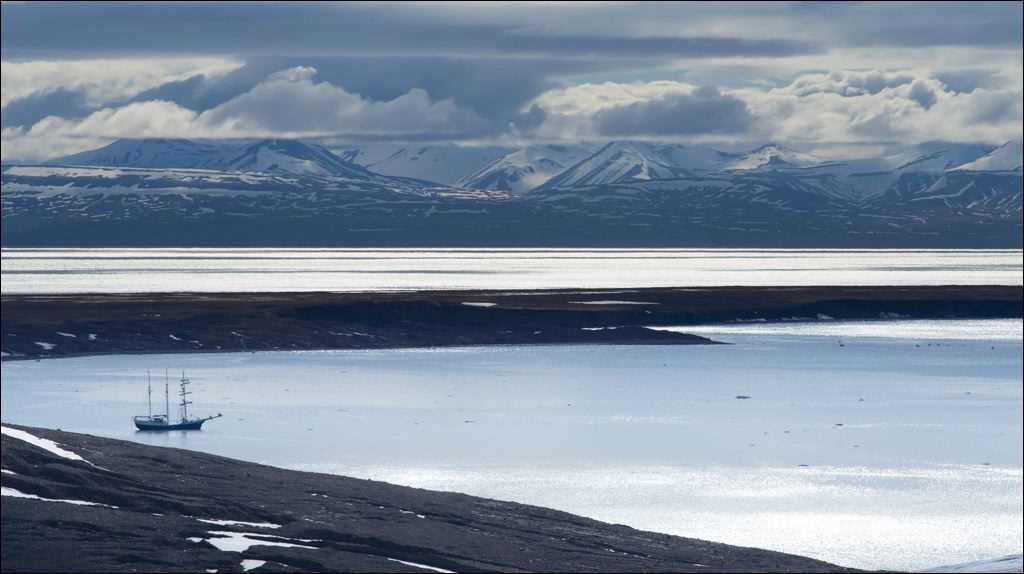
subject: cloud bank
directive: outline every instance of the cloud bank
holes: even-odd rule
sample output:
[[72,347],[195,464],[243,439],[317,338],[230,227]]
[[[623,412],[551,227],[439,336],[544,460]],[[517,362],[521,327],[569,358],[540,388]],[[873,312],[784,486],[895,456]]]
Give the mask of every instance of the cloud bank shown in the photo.
[[692,3],[271,3],[32,3],[3,3],[0,65],[3,160],[40,160],[95,147],[121,137],[239,138],[281,137],[481,143],[603,140],[624,138],[757,144],[774,141],[811,148],[823,145],[878,145],[939,140],[995,144],[1022,137],[1022,4],[1018,2],[922,4],[914,3],[749,3],[742,6]]

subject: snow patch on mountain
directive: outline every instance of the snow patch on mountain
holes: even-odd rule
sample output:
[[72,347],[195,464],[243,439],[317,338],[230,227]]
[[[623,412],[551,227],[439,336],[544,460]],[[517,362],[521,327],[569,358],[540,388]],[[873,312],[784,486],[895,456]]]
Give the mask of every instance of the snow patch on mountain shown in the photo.
[[698,171],[706,171],[718,169],[729,155],[710,149],[673,144],[661,144],[642,142],[614,141],[607,144],[588,157],[547,181],[542,188],[550,189],[583,185],[604,185],[618,183],[667,179],[689,176]]
[[989,153],[995,148],[991,146],[978,144],[962,144],[947,142],[929,142],[918,144],[885,156],[877,158],[878,169],[902,173],[908,172],[925,173],[940,173],[973,161]]
[[295,140],[284,140],[277,139],[262,141],[246,146],[241,153],[229,161],[225,168],[230,170],[272,173],[279,172],[303,175],[332,176],[341,176],[359,179],[369,178],[373,175],[365,168],[344,160],[322,146],[308,144]]
[[493,161],[481,169],[462,178],[455,184],[463,188],[499,190],[522,193],[542,185],[552,177],[591,154],[595,149],[593,145],[586,144],[570,145],[529,145]]
[[768,144],[744,154],[737,160],[730,162],[725,169],[730,170],[747,170],[779,168],[806,167],[818,166],[830,163],[811,154],[799,152],[776,144]]
[[121,139],[99,149],[60,158],[47,163],[56,165],[154,169],[194,169],[296,174],[300,175],[341,176],[359,179],[369,178],[373,175],[364,168],[344,160],[323,147],[294,140],[273,139],[254,142],[221,141],[214,143],[175,139]]
[[223,169],[226,164],[239,153],[244,146],[237,142],[223,142],[211,143],[194,141],[183,139],[157,138],[121,139],[103,147],[52,160],[47,163],[65,165],[150,168],[178,168]]
[[356,146],[335,148],[337,155],[348,161],[362,166],[376,173],[392,176],[414,178],[446,185],[452,185],[467,176],[509,153],[509,148],[490,146],[433,145],[413,146],[388,143],[377,143]]
[[1009,171],[1020,170],[1024,164],[1022,149],[1022,140],[1008,141],[989,153],[975,160],[957,167],[952,171]]

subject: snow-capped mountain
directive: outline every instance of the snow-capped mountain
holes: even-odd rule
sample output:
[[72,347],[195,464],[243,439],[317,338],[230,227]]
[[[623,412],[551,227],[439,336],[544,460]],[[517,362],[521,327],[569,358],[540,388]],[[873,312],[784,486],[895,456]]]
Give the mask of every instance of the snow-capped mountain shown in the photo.
[[668,179],[691,175],[695,172],[718,169],[729,155],[707,148],[686,146],[675,144],[661,144],[626,141],[613,141],[603,146],[591,155],[545,182],[542,188],[549,189],[578,186],[604,185],[634,181],[646,181]]
[[374,176],[367,169],[343,159],[322,146],[309,144],[295,140],[274,139],[261,141],[245,146],[238,155],[230,159],[223,168],[230,170],[322,176],[330,175],[366,179]]
[[972,161],[959,166],[953,169],[959,171],[1008,171],[1021,170],[1024,163],[1022,151],[1022,140],[1008,141],[989,153]]
[[393,245],[706,246],[1019,247],[1021,243],[1021,180],[1019,143],[998,148],[914,147],[888,157],[832,163],[774,147],[743,154],[723,153],[707,147],[629,142],[610,142],[526,193],[520,191],[584,147],[539,146],[507,154],[473,174],[473,185],[507,187],[508,191],[433,184],[422,179],[377,174],[319,146],[280,140],[257,142],[189,142],[181,140],[130,140],[48,164],[0,167],[3,245]]
[[988,145],[978,144],[960,144],[945,142],[930,142],[912,146],[900,151],[869,161],[873,163],[873,170],[886,170],[898,173],[940,173],[975,160],[991,152],[994,148]]
[[172,169],[199,169],[296,174],[301,175],[331,175],[363,179],[373,176],[366,169],[346,161],[321,146],[294,140],[273,139],[254,142],[219,141],[215,142],[200,142],[178,139],[122,139],[98,149],[56,159],[47,163],[55,165],[100,166],[110,167]]
[[243,149],[243,144],[236,142],[213,142],[195,141],[183,139],[149,138],[145,139],[121,139],[101,148],[55,159],[47,163],[65,165],[152,168],[222,169]]
[[535,145],[522,148],[493,161],[481,169],[466,176],[456,182],[457,186],[473,189],[483,189],[509,191],[517,193],[524,193],[547,182],[551,177],[565,170],[593,153],[595,146],[589,144],[561,145]]
[[432,145],[412,146],[387,143],[378,143],[347,147],[335,147],[336,153],[345,160],[362,166],[374,172],[390,176],[407,177],[448,185],[453,185],[467,175],[476,172],[484,166],[510,152],[508,148],[489,146],[474,147],[450,144],[446,145]]

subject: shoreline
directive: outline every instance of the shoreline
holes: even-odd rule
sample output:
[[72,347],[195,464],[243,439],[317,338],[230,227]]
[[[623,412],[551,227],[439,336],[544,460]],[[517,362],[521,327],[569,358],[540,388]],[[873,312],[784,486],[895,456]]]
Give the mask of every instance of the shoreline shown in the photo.
[[[285,469],[190,450],[153,446],[84,434],[4,423],[3,450],[4,485],[3,562],[5,571],[122,571],[127,563],[142,571],[163,571],[168,569],[237,571],[240,560],[261,560],[277,571],[423,571],[423,566],[440,571],[652,571],[659,572],[746,571],[816,572],[856,570],[798,555],[645,531],[536,506],[342,476]],[[252,544],[233,550],[219,546],[233,536]],[[53,552],[57,546],[71,551]]]
[[950,286],[878,287],[749,287],[535,290],[352,292],[85,294],[62,295],[2,295],[2,361],[115,354],[417,348],[539,344],[668,345],[721,344],[703,336],[648,328],[653,327],[806,320],[1022,318],[1022,288],[1018,286]]

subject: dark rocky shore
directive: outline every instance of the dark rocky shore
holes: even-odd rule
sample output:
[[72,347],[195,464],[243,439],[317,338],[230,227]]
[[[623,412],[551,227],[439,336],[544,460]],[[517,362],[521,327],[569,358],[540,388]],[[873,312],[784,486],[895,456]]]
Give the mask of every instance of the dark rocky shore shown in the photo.
[[1014,318],[1022,316],[1022,291],[1020,286],[923,286],[919,287],[765,287],[665,288],[622,290],[458,291],[372,293],[193,293],[61,295],[8,295],[2,297],[2,348],[4,360],[131,352],[194,352],[317,349],[349,349],[514,344],[596,343],[601,344],[706,344],[714,342],[694,335],[653,330],[645,327],[759,320],[789,320],[911,318]]
[[[70,460],[5,433],[2,439],[3,495],[2,530],[2,571],[12,572],[242,571],[242,560],[255,571],[494,572],[500,571],[729,572],[759,571],[820,572],[844,570],[834,565],[798,556],[635,530],[543,508],[338,476],[292,471],[205,454],[59,431],[4,425],[53,442],[85,460]],[[255,545],[241,552],[218,549],[233,533],[245,533],[247,541],[296,544],[303,547]],[[261,525],[217,524],[198,519],[257,523]],[[18,497],[10,494],[33,495],[47,500]],[[54,500],[72,500],[95,505],[73,504]]]

